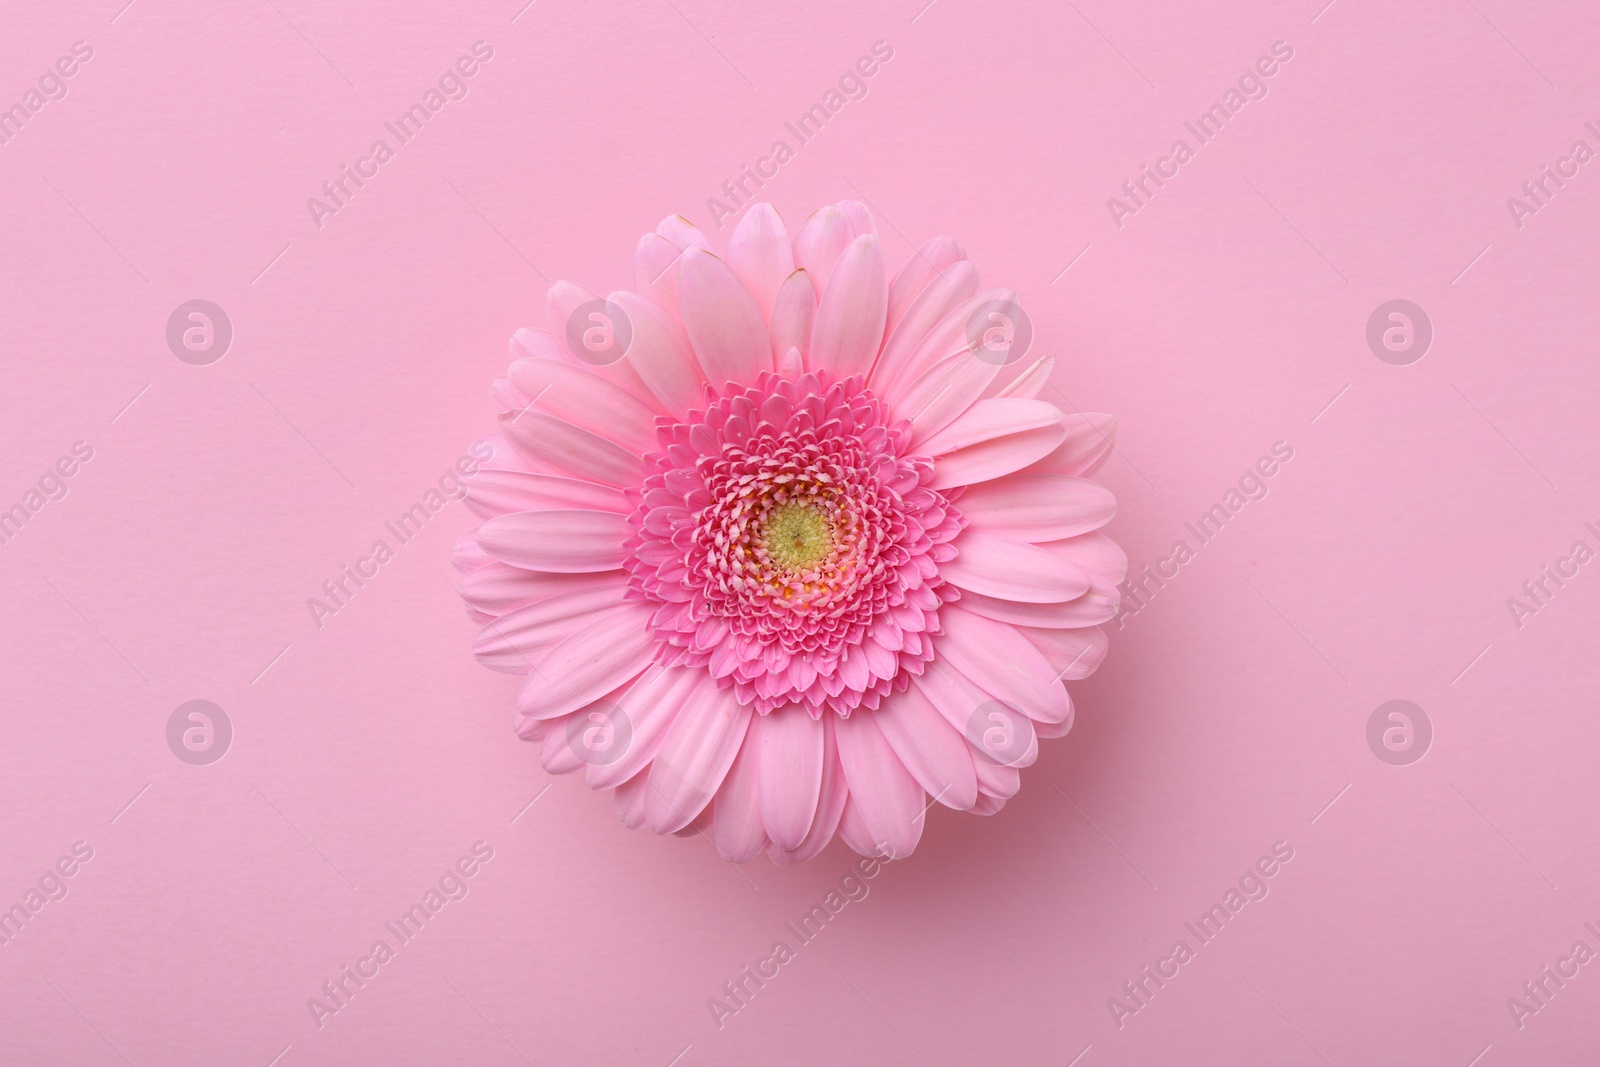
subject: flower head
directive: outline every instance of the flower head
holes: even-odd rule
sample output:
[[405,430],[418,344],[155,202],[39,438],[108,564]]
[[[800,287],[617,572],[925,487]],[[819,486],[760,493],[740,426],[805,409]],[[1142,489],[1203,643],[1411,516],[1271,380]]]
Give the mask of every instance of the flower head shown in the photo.
[[721,260],[685,220],[671,217],[638,244],[636,290],[599,297],[567,282],[552,286],[548,305],[556,332],[518,331],[509,375],[496,384],[501,430],[466,499],[485,522],[457,547],[463,594],[482,629],[475,650],[486,666],[528,676],[518,703],[518,733],[541,744],[547,770],[584,770],[592,787],[614,790],[623,821],[660,832],[705,832],[727,858],[797,862],[818,853],[836,833],[859,852],[907,855],[920,837],[927,797],[953,808],[993,815],[1016,790],[1041,738],[1066,733],[1073,711],[1063,680],[1086,677],[1102,660],[1126,559],[1099,530],[1115,509],[1110,494],[1086,477],[1108,453],[1115,424],[1106,416],[1067,414],[1040,398],[1054,361],[1021,362],[1029,326],[1009,291],[979,291],[976,271],[950,238],[930,240],[890,282],[869,211],[849,201],[815,213],[792,241],[769,205],[751,206]]

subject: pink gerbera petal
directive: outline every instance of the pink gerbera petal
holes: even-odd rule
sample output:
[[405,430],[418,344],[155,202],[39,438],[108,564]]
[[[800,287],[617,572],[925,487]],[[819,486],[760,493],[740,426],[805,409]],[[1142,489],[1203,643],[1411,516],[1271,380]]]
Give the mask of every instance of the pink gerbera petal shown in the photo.
[[751,206],[736,226],[729,243],[728,264],[754,298],[764,317],[770,318],[781,286],[795,269],[793,250],[787,233],[777,212],[767,203]]
[[925,795],[923,789],[895,754],[873,716],[860,715],[839,721],[838,733],[840,759],[850,791],[850,802],[873,849],[894,858],[906,857],[914,850],[920,838],[924,821]]
[[687,334],[707,379],[716,388],[727,382],[746,382],[773,366],[766,324],[752,296],[729,267],[709,252],[693,248],[685,252],[680,270],[679,297]]
[[812,367],[827,370],[839,378],[865,374],[871,369],[881,345],[887,307],[887,284],[886,269],[876,235],[868,234],[855,239],[840,257],[819,305],[812,334],[810,357]]
[[765,720],[753,721],[713,803],[710,837],[719,852],[731,862],[746,862],[761,854],[768,846],[760,802],[760,731],[757,727]]
[[779,848],[792,851],[804,840],[815,818],[820,792],[825,753],[822,722],[807,713],[802,707],[792,705],[762,717],[759,739],[760,767],[759,803],[767,837]]
[[[771,315],[770,332],[773,354],[780,360],[780,373],[790,377],[804,368],[809,350],[816,304],[816,296],[808,274],[803,270],[795,270],[780,286]],[[791,350],[800,356],[792,372],[786,372],[781,362]]]
[[958,242],[947,236],[938,236],[928,241],[909,259],[891,283],[888,309],[887,328],[893,334],[904,316],[934,278],[946,272],[953,265],[966,259],[965,254]]

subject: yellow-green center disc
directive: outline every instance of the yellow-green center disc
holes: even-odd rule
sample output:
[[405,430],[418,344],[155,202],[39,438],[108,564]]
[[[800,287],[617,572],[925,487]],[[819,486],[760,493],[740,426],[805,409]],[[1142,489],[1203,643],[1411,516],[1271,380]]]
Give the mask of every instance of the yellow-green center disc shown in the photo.
[[830,523],[820,512],[811,507],[798,504],[784,504],[775,509],[768,518],[765,531],[766,546],[769,557],[777,564],[791,570],[806,570],[822,562],[827,556],[832,546],[832,532]]

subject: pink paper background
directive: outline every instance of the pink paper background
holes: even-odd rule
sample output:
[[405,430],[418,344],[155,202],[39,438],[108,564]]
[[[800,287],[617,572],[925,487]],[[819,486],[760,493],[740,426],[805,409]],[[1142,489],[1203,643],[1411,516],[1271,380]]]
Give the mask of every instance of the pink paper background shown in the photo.
[[[315,4],[302,0],[13,6],[0,39],[0,102],[18,99],[77,40],[95,55],[0,151],[1,506],[16,502],[78,440],[94,455],[0,552],[4,741],[0,748],[0,904],[11,905],[79,840],[94,856],[0,953],[0,1060],[8,1064],[1080,1064],[1565,1064],[1591,1061],[1600,1031],[1600,962],[1587,965],[1519,1030],[1505,1002],[1600,922],[1594,687],[1600,564],[1588,565],[1518,629],[1505,602],[1600,523],[1595,451],[1598,164],[1590,163],[1519,229],[1505,201],[1600,123],[1600,16],[1589,5],[1472,0],[1180,4],[899,2],[740,6],[695,0]],[[824,201],[868,200],[896,263],[933,233],[957,234],[990,283],[1017,288],[1072,404],[1120,417],[1120,448],[1101,474],[1122,503],[1112,529],[1136,566],[1154,562],[1278,440],[1295,459],[1118,634],[1100,674],[1076,688],[1077,728],[1044,748],[1019,797],[993,820],[935,810],[915,857],[887,868],[720,1030],[705,1004],[841,880],[854,856],[837,845],[801,870],[723,864],[706,842],[630,833],[579,779],[550,779],[509,725],[516,681],[477,667],[447,556],[472,518],[453,503],[319,631],[305,603],[493,425],[488,391],[514,327],[541,324],[547,281],[628,287],[635,237],[674,210],[710,227],[706,201],[881,39],[895,55],[764,190],[793,226]],[[319,230],[304,204],[479,39],[495,52],[455,100]],[[479,839],[495,852],[456,901],[319,1030],[306,1004]],[[1269,887],[1119,1030],[1106,1004],[1278,840],[1295,850]],[[1105,204],[1279,40],[1295,54],[1230,124],[1119,230]],[[163,733],[173,708],[200,697],[225,708],[235,735],[223,760],[200,768],[176,760]],[[1395,297],[1421,304],[1436,330],[1425,359],[1391,367],[1367,349],[1367,316]],[[180,363],[163,338],[172,309],[197,297],[224,307],[236,338],[213,366]],[[1366,745],[1368,715],[1396,697],[1420,704],[1436,734],[1420,763],[1387,766]]]

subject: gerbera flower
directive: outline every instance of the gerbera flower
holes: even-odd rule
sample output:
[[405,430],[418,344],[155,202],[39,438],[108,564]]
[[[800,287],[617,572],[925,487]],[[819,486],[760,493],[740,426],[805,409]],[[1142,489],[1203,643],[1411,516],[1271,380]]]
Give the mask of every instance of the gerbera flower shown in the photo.
[[1111,493],[1085,477],[1107,456],[1115,426],[1109,416],[1068,414],[1038,396],[1053,369],[1050,356],[1025,367],[1009,347],[1020,315],[1010,291],[979,291],[977,271],[950,237],[933,238],[891,280],[869,211],[847,201],[815,212],[792,241],[770,205],[751,206],[720,259],[693,225],[673,216],[638,243],[635,291],[600,296],[562,281],[547,296],[554,332],[518,331],[508,377],[495,383],[501,429],[466,501],[486,521],[457,547],[463,594],[482,629],[474,650],[487,667],[528,676],[516,706],[518,734],[539,744],[549,772],[584,771],[592,788],[614,790],[622,821],[663,833],[704,833],[729,860],[803,861],[839,834],[856,852],[904,857],[917,845],[929,804],[992,815],[1015,793],[1040,739],[1065,734],[1074,714],[1063,680],[1086,677],[1103,659],[1126,557],[1100,530],[1115,511]]

